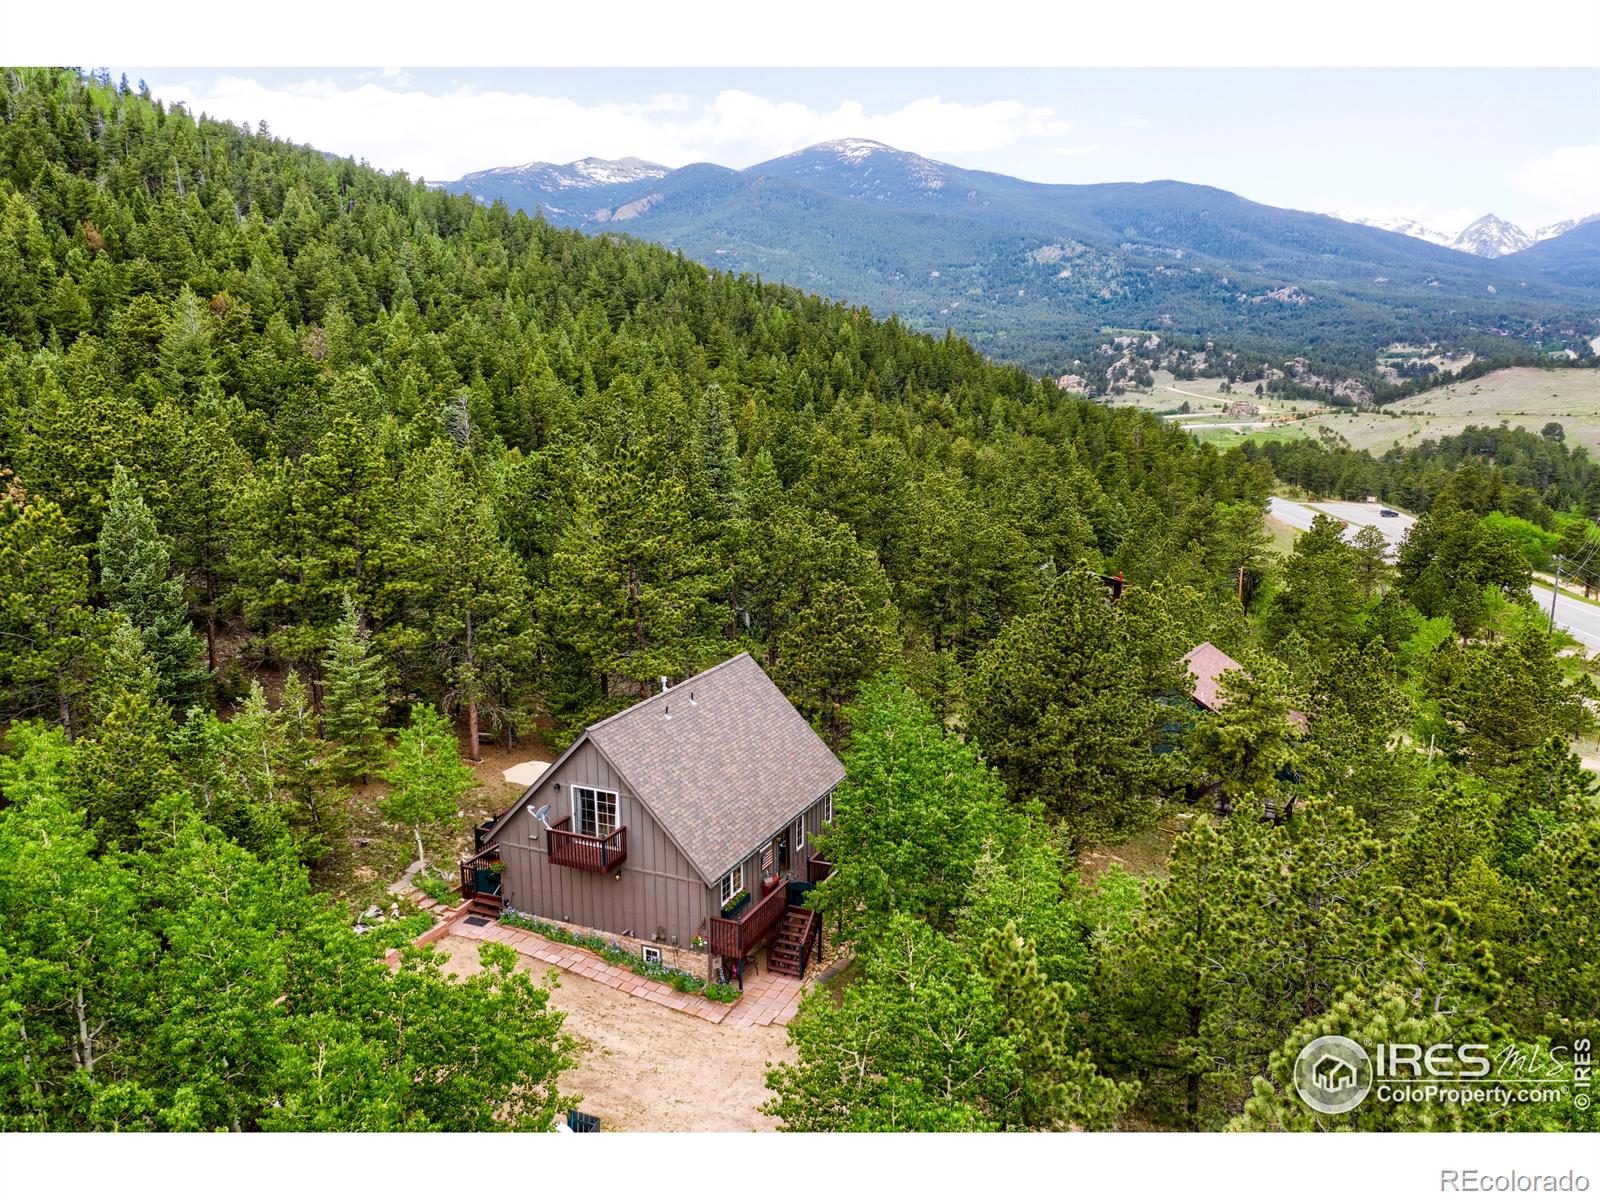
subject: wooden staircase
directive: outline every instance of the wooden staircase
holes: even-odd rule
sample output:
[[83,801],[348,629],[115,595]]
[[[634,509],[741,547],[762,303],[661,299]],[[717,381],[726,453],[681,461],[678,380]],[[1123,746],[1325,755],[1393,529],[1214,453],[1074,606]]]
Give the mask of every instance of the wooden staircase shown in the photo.
[[792,905],[787,910],[783,920],[768,946],[767,957],[768,969],[774,973],[796,978],[803,978],[811,950],[809,943],[820,928],[816,912]]

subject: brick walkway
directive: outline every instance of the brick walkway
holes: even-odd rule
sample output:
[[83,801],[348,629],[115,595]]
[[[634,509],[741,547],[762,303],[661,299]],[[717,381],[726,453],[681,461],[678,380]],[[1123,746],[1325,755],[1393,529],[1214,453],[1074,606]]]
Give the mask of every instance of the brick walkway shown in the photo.
[[462,917],[438,927],[452,935],[483,941],[498,941],[534,959],[638,997],[713,1023],[736,1025],[787,1025],[795,1013],[803,986],[802,981],[768,973],[752,979],[738,1002],[730,1005],[676,991],[667,984],[638,975],[624,967],[612,964],[587,949],[551,941],[534,933],[493,922],[480,926],[466,924]]

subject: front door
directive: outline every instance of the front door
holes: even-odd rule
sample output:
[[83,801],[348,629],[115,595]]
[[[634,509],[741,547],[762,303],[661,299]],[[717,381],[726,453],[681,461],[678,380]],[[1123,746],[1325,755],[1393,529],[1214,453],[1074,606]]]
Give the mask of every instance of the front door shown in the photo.
[[787,831],[774,839],[773,845],[777,876],[781,878],[789,873],[791,865],[790,837]]

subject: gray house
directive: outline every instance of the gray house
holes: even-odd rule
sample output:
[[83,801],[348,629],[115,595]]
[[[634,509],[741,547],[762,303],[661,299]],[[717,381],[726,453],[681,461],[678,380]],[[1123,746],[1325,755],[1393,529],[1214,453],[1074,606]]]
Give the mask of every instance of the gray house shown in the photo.
[[[815,835],[832,817],[832,792],[845,776],[841,763],[748,654],[742,654],[588,727],[501,816],[479,832],[479,852],[462,865],[463,892],[491,893],[492,901],[537,917],[601,931],[636,945],[647,958],[706,952],[708,977],[741,978],[763,948],[766,969],[800,975],[821,931],[814,914],[795,902],[787,884],[816,882],[830,869],[814,853]],[[498,879],[474,866],[499,862]]]

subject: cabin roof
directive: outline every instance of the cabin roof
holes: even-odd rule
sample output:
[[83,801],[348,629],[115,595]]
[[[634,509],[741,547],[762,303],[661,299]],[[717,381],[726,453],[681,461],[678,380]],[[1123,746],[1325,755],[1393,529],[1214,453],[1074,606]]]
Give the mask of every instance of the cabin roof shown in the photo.
[[1198,645],[1185,654],[1182,661],[1195,681],[1189,695],[1200,705],[1210,711],[1216,711],[1219,706],[1219,681],[1222,674],[1231,670],[1242,670],[1242,665],[1208,641]]
[[[843,765],[749,654],[743,653],[588,727],[541,779],[550,776],[585,739],[604,755],[708,884],[721,877],[844,779]],[[527,802],[537,788],[534,783],[497,824],[496,828]]]
[[[1242,665],[1208,641],[1199,644],[1183,656],[1183,663],[1194,680],[1190,695],[1195,702],[1208,711],[1217,712],[1222,702],[1220,692],[1220,677],[1228,671],[1243,670]],[[1304,733],[1308,730],[1308,719],[1299,710],[1291,709],[1286,714],[1289,721],[1299,732]]]

